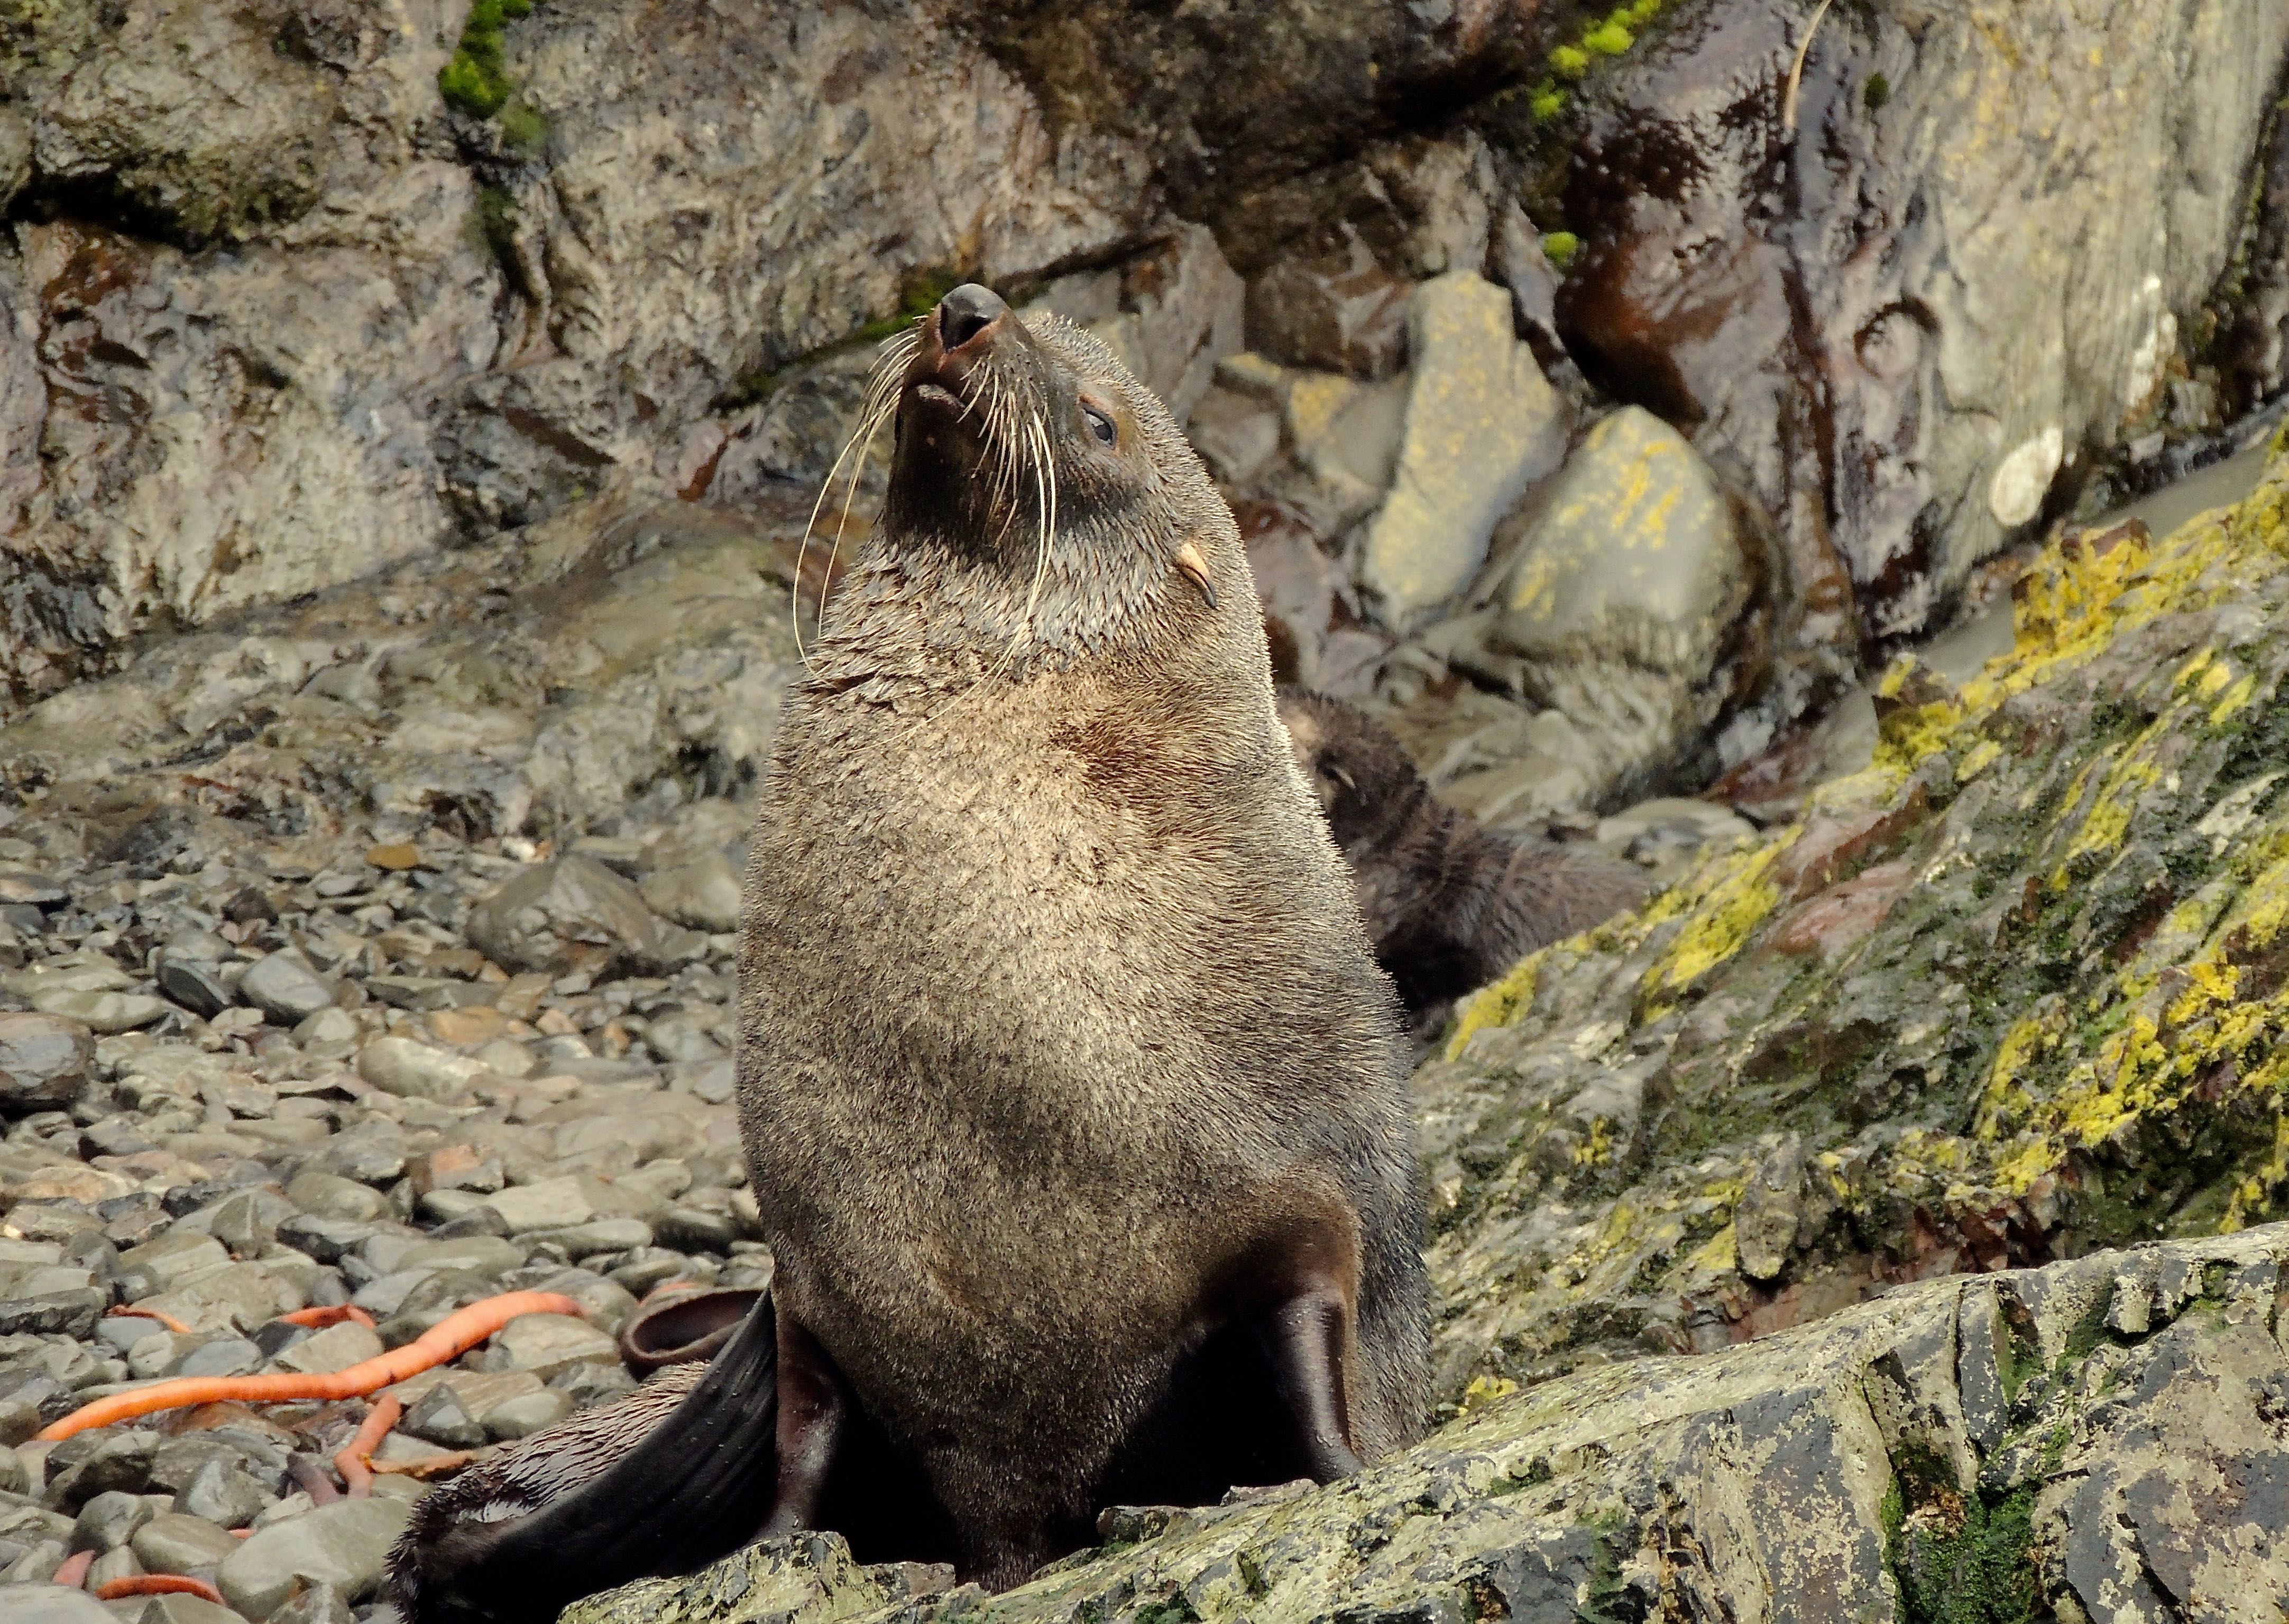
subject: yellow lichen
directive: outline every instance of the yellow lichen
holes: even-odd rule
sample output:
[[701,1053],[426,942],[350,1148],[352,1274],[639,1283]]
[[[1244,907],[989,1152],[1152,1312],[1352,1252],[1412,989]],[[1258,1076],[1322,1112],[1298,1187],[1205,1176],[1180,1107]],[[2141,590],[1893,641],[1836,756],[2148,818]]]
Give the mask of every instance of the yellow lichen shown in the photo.
[[1683,1260],[1687,1268],[1718,1273],[1730,1273],[1738,1267],[1736,1227],[1729,1221],[1705,1243]]
[[1516,1020],[1531,1003],[1542,965],[1552,949],[1546,948],[1529,955],[1500,980],[1478,991],[1463,1003],[1443,1057],[1450,1060],[1459,1058],[1472,1036],[1481,1029],[1508,1026]]
[[1684,988],[1737,953],[1781,902],[1781,892],[1768,876],[1775,862],[1793,841],[1786,839],[1734,855],[1715,866],[1680,931],[1641,979],[1642,995],[1651,1001]]

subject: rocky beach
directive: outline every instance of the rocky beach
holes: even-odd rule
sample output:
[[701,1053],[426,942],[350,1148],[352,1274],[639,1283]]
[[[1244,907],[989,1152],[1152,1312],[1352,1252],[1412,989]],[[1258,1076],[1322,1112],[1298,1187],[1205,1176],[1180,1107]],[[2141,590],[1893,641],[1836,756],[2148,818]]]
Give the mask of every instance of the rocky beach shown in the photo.
[[[740,879],[757,779],[806,633],[880,496],[878,463],[813,509],[854,424],[875,344],[965,276],[1087,325],[1170,404],[1240,520],[1280,677],[1347,698],[1396,730],[1441,798],[1505,835],[1591,844],[1645,871],[1646,906],[1534,955],[1458,1008],[1412,1080],[1429,1191],[1439,1428],[1347,1483],[1106,1514],[1103,1543],[997,1596],[807,1535],[579,1604],[573,1624],[800,1619],[2265,1620],[2289,1604],[2289,1016],[2282,944],[2289,902],[2289,446],[2277,427],[2289,371],[2289,12],[2277,4],[701,4],[0,3],[0,1624],[396,1624],[378,1582],[410,1503],[462,1459],[632,1391],[615,1333],[661,1287],[769,1284],[731,1102]],[[570,1298],[370,1398],[195,1405],[36,1442],[76,1408],[155,1379],[345,1371],[514,1290]],[[2207,468],[2199,514],[2131,507]]]

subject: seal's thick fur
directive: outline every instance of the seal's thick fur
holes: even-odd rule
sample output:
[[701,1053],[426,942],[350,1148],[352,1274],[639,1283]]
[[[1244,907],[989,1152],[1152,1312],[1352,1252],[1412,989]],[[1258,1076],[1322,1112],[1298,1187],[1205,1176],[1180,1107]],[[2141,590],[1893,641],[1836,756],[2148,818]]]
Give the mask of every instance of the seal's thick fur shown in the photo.
[[949,367],[936,332],[910,365],[884,518],[827,614],[810,676],[790,692],[751,853],[743,942],[739,1105],[754,1192],[778,1264],[781,1323],[814,1338],[856,1405],[907,1450],[952,1522],[953,1558],[965,1574],[1003,1585],[1083,1540],[1109,1500],[1211,1497],[1234,1484],[1335,1471],[1274,1401],[1282,1313],[1328,1314],[1346,1444],[1369,1459],[1417,1436],[1424,1412],[1426,1314],[1416,1164],[1393,999],[1368,950],[1345,873],[1276,716],[1264,639],[1234,523],[1171,419],[1098,342],[1056,317],[1004,315],[972,366]]

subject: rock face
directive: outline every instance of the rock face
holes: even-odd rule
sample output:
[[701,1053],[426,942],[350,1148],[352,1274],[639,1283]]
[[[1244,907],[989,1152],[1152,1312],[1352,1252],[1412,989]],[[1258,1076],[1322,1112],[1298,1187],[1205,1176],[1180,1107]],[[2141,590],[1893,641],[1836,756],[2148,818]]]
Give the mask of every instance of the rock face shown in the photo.
[[2157,1233],[2196,1233],[2272,1216],[2289,1188],[2277,1140],[2280,1015],[2268,971],[2284,900],[2276,736],[2289,655],[2277,606],[2289,588],[2289,461],[2279,456],[2253,498],[2156,544],[2141,529],[2067,539],[2018,584],[2016,648],[1958,693],[1912,666],[1889,682],[1877,766],[1816,791],[1806,818],[1710,862],[1636,918],[1543,951],[1467,1007],[1444,1060],[1419,1077],[1433,1179],[1434,1268],[1449,1308],[1440,1345],[1453,1382],[1478,1372],[1517,1377],[1567,1364],[1595,1350],[1720,1346],[1930,1271],[2023,1263]]
[[1804,7],[1761,3],[1697,7],[1591,85],[1562,211],[1584,244],[1557,297],[1557,324],[1585,372],[1617,393],[1691,428],[1701,448],[1751,487],[1781,525],[1816,638],[1834,633],[1840,561],[1863,634],[1877,638],[1918,629],[1974,563],[2071,500],[2094,460],[2160,428],[2216,427],[2218,374],[2202,366],[2202,308],[2242,249],[2259,149],[2289,46],[2289,15],[2261,0],[2161,9],[2128,0],[2075,11],[1989,4],[1829,15],[1806,56],[1794,127],[1785,118],[1786,82],[1811,16]]
[[614,1624],[666,1616],[707,1624],[781,1617],[996,1620],[1325,1618],[1594,1618],[1932,1619],[2231,1617],[2258,1598],[2289,1596],[2289,1556],[2271,1535],[2289,1511],[2289,1457],[2274,1397],[2289,1380],[2281,1294],[2289,1226],[2097,1257],[2041,1270],[1922,1282],[1812,1326],[1719,1353],[1601,1365],[1511,1396],[1474,1388],[1461,1414],[1424,1444],[1343,1484],[1195,1511],[1108,1513],[1111,1550],[1076,1556],[1001,1596],[915,1597],[909,1570],[857,1568],[831,1535],[754,1547],[687,1580],[646,1580],[568,1609],[567,1624]]
[[693,14],[665,27],[603,4],[543,5],[506,29],[518,118],[485,124],[448,109],[436,87],[467,9],[418,0],[375,7],[139,0],[125,8],[38,7],[0,48],[0,195],[22,194],[0,261],[0,535],[12,588],[0,606],[0,692],[36,696],[111,660],[123,637],[327,587],[471,532],[528,522],[616,483],[661,495],[705,489],[725,435],[709,404],[897,308],[915,280],[969,272],[1001,279],[1104,253],[1152,215],[1152,188],[1116,141],[1080,132],[1052,137],[1028,92],[975,44],[935,30],[917,7]]

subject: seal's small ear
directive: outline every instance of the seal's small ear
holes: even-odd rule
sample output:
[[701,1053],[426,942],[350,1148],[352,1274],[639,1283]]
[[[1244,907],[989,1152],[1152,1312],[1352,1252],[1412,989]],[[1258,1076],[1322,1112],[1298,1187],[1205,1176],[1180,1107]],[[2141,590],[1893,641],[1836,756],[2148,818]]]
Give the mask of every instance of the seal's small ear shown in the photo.
[[1188,540],[1176,550],[1174,563],[1193,581],[1211,611],[1218,607],[1218,600],[1210,580],[1207,564],[1196,543]]

